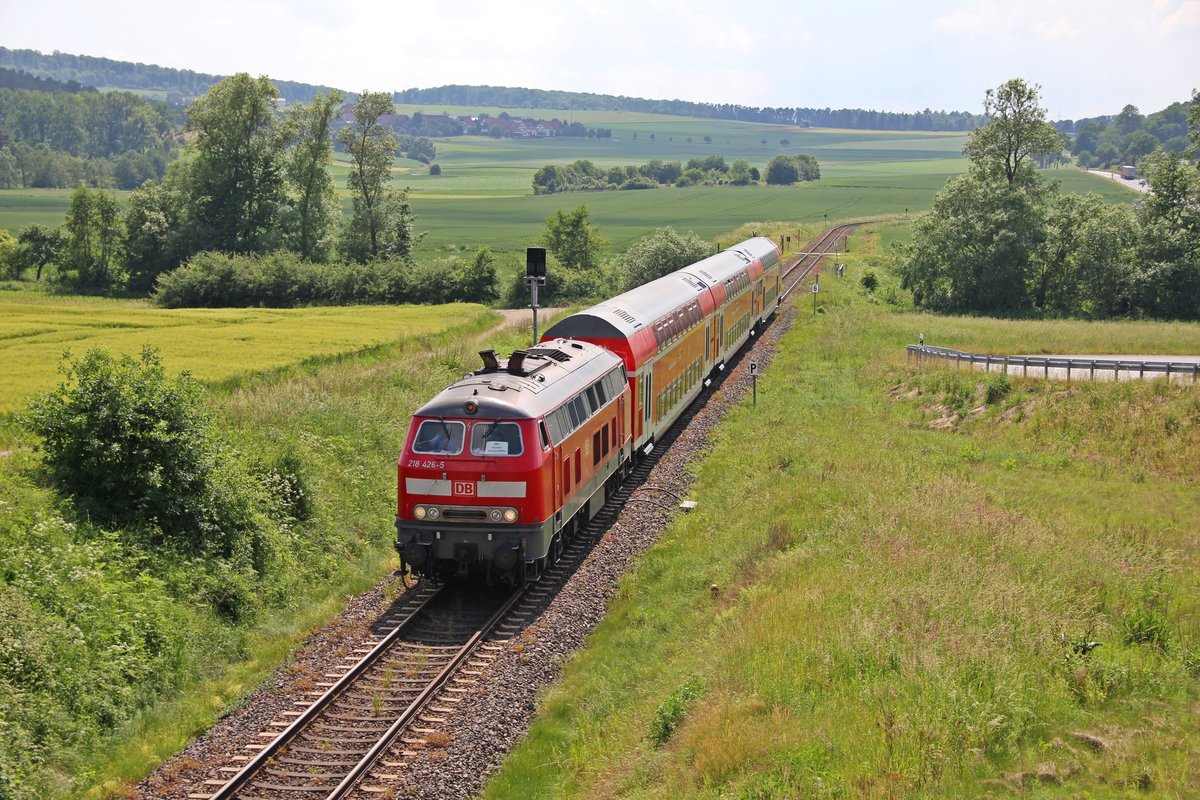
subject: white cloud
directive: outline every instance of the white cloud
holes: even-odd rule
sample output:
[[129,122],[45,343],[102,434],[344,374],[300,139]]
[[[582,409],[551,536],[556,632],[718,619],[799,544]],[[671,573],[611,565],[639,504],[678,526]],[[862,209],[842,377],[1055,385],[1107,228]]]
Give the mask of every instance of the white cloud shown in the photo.
[[[1196,0],[1185,2],[1173,13],[1165,17],[1159,27],[1165,32],[1172,32],[1200,27],[1200,3]],[[1192,45],[1200,49],[1200,43],[1193,41]]]

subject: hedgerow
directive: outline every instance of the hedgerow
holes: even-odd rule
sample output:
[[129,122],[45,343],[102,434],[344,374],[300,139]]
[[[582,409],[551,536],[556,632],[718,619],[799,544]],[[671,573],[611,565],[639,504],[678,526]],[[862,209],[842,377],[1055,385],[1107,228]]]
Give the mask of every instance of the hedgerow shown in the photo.
[[303,260],[295,254],[280,251],[260,256],[207,252],[196,255],[178,269],[159,277],[152,299],[157,305],[169,308],[196,307],[295,307],[313,305],[331,305],[469,302],[491,303],[497,299],[496,272],[491,254],[485,248],[468,261],[452,257],[416,264],[404,259],[322,264]]

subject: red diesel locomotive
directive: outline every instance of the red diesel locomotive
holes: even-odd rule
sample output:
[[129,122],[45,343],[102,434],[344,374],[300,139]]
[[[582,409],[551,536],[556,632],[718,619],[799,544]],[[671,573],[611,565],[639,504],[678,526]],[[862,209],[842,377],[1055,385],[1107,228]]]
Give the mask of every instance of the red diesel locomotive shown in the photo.
[[397,548],[404,566],[433,577],[477,576],[513,584],[536,579],[575,529],[589,521],[638,457],[646,453],[731,357],[777,309],[781,288],[781,256],[776,244],[760,236],[559,321],[547,331],[539,343],[502,361],[491,351],[482,352],[484,366],[446,389],[415,413],[398,465]]

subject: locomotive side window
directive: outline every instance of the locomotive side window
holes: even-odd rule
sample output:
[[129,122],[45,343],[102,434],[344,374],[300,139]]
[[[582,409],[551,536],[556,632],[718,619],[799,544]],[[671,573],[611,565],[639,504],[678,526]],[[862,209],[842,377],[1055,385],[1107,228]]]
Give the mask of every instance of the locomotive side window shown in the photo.
[[586,398],[589,414],[589,416],[596,413],[600,405],[596,396],[595,390],[593,386],[589,386],[583,394]]
[[562,409],[557,409],[546,416],[545,420],[545,424],[552,442],[556,445],[561,443],[566,435],[566,431],[561,421]]
[[578,410],[573,401],[569,401],[565,407],[568,412],[570,420],[570,431],[578,428],[581,423]]
[[461,422],[428,419],[422,421],[413,444],[413,451],[416,453],[446,455],[457,455],[462,452],[465,429],[465,425]]
[[520,428],[516,423],[506,422],[481,422],[473,425],[471,435],[471,454],[478,456],[516,456],[523,454],[523,443]]
[[575,427],[583,424],[590,416],[587,410],[583,398],[577,396],[571,401],[570,405],[573,410],[578,421]]
[[546,423],[545,420],[539,420],[538,427],[541,440],[542,449],[544,450],[550,448],[550,441]]

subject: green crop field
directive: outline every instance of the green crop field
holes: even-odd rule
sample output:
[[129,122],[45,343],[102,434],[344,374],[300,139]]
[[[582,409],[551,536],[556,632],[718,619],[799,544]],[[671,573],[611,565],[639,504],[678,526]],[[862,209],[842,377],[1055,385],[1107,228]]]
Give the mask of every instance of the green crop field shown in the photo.
[[[752,221],[790,220],[821,223],[828,219],[859,219],[918,213],[928,208],[935,192],[951,177],[967,169],[961,150],[966,138],[964,134],[831,130],[629,113],[536,110],[527,113],[541,119],[557,118],[612,129],[612,139],[563,138],[524,140],[469,136],[435,139],[441,175],[430,175],[428,165],[398,158],[394,167],[396,187],[411,187],[417,230],[426,233],[416,252],[420,259],[487,246],[501,254],[516,254],[542,234],[546,216],[584,204],[616,252],[657,227],[669,225],[711,238]],[[743,157],[762,170],[777,153],[812,153],[822,165],[822,181],[790,187],[700,187],[533,196],[531,186],[534,172],[546,164],[588,159],[602,168],[719,155],[730,161]],[[62,224],[71,192],[63,190],[4,190],[0,192],[0,227],[15,232],[27,223]],[[1134,202],[1134,193],[1072,168],[1050,171],[1069,192],[1097,191],[1116,202]],[[346,156],[338,153],[333,170],[347,215],[351,209]],[[399,113],[480,113],[476,108],[405,106]]]
[[146,344],[158,348],[168,372],[188,371],[201,380],[217,382],[252,373],[300,364],[308,360],[355,352],[408,337],[436,333],[474,323],[489,312],[479,306],[463,304],[440,306],[371,306],[295,309],[206,309],[164,310],[149,306],[144,302],[0,292],[0,361],[6,366],[0,373],[0,413],[18,408],[31,394],[54,387],[63,351],[70,349],[77,356],[96,346],[117,353],[137,354]]

